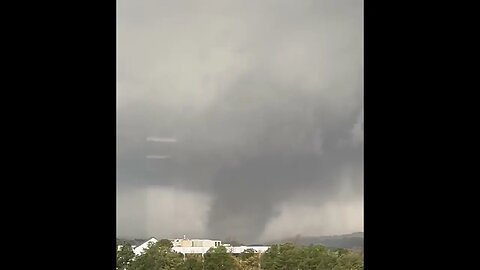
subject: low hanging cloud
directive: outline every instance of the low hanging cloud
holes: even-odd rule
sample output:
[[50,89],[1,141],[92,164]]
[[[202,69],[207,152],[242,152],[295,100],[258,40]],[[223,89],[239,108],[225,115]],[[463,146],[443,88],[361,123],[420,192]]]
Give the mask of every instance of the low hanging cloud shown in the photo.
[[[190,231],[198,237],[235,238],[241,241],[250,241],[287,234],[292,235],[304,230],[313,235],[363,230],[362,206],[363,188],[363,1],[356,0],[246,1],[133,1],[119,0],[118,9],[117,175],[118,199],[118,235],[146,236],[147,232],[154,232],[160,237],[168,237]],[[132,203],[144,208],[144,217],[134,225],[123,219],[137,209],[126,202],[139,190],[144,190],[143,199]],[[166,196],[161,203],[153,203],[155,195],[147,190],[174,189],[176,196]],[[167,205],[174,205],[183,218],[175,218],[181,225],[166,218],[175,216]],[[201,197],[202,210],[189,211],[194,200]],[[312,219],[317,211],[319,218]]]
[[146,191],[146,231],[149,236],[180,237],[186,235],[190,237],[204,234],[206,230],[206,220],[208,219],[207,212],[210,205],[210,199],[208,195],[191,191],[179,190],[172,188],[159,187],[155,188],[150,187]]
[[279,209],[280,214],[276,217],[270,220],[266,225],[264,233],[260,239],[265,241],[289,238],[298,235],[306,236],[335,235],[346,234],[354,232],[363,231],[363,201],[354,201],[352,202],[330,202],[318,205],[305,205],[292,202],[282,205]]

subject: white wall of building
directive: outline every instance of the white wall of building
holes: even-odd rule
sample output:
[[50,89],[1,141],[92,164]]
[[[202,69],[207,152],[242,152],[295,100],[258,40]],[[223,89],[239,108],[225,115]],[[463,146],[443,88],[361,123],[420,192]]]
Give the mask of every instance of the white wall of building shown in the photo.
[[[269,246],[240,246],[236,247],[225,247],[228,253],[239,254],[243,252],[248,249],[252,249],[256,251],[255,252],[259,253],[263,253],[267,250],[268,250]],[[174,247],[171,249],[178,253],[187,254],[204,254],[211,248],[209,247]]]
[[[188,241],[192,241],[197,244],[203,246],[184,247],[178,246],[174,246],[172,249],[173,251],[184,254],[205,254],[210,248],[214,248],[217,246],[221,246],[221,241],[216,240],[202,239],[192,239]],[[269,246],[235,246],[237,247],[225,246],[227,252],[235,254],[239,254],[243,252],[248,249],[253,249],[257,253],[263,253],[269,249]],[[153,237],[144,243],[133,249],[133,251],[136,256],[140,256],[148,247],[151,243],[155,244],[159,241]],[[172,243],[176,243],[176,241],[172,239]]]

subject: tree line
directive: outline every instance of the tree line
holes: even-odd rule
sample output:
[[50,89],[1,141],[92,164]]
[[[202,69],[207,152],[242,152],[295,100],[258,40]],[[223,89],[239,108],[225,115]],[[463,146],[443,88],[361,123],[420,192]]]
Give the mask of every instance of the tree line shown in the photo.
[[203,257],[199,254],[191,254],[183,255],[172,250],[172,244],[168,239],[163,239],[155,243],[151,243],[141,256],[135,256],[132,247],[127,243],[117,248],[117,255],[116,270],[123,270],[240,270],[334,270],[364,270],[363,252],[343,249],[332,250],[320,245],[312,245],[307,247],[299,246],[289,243],[271,246],[266,252],[261,254],[257,253],[252,249],[249,249],[238,255],[229,253],[226,248],[222,246],[211,248],[205,253]]

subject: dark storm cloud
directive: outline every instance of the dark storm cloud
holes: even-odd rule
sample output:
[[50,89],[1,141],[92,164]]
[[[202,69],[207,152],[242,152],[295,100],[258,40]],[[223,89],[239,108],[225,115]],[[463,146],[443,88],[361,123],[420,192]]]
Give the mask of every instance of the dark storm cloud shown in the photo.
[[[233,237],[247,241],[255,240],[263,233],[267,223],[280,214],[276,206],[289,201],[295,192],[304,192],[306,201],[313,197],[319,206],[332,201],[355,200],[363,196],[363,124],[362,1],[119,1],[118,136],[118,188],[123,190],[173,186],[207,194],[213,199],[209,207],[205,235],[215,237]],[[119,232],[132,234],[130,224],[119,224]],[[143,204],[135,205],[124,206],[117,211],[129,212]],[[349,191],[347,198],[338,196],[346,186]]]

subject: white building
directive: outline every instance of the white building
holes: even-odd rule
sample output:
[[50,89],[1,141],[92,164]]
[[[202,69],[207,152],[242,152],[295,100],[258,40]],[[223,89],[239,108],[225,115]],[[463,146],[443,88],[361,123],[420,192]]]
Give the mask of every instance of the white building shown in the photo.
[[[179,253],[185,254],[204,254],[211,248],[222,246],[221,241],[217,240],[203,239],[187,239],[175,239],[171,240],[173,245],[172,250]],[[239,254],[243,252],[248,249],[251,249],[255,251],[255,253],[263,253],[269,249],[269,246],[231,246],[223,245],[229,253],[235,254]],[[159,241],[153,237],[148,240],[142,244],[132,249],[136,256],[140,256],[148,247],[151,243],[155,244]]]
[[[237,254],[239,254],[243,252],[248,249],[252,249],[257,253],[263,253],[269,249],[271,247],[267,246],[238,246],[236,247],[225,247],[228,253]],[[204,254],[211,248],[209,247],[174,247],[171,249],[178,253],[187,254]]]
[[137,256],[141,255],[144,251],[146,249],[147,249],[151,242],[152,243],[154,244],[159,241],[155,238],[153,237],[151,238],[142,244],[138,246],[133,249],[134,254]]
[[210,248],[213,247],[222,246],[221,241],[217,240],[203,239],[188,239],[184,237],[183,239],[175,239],[171,240],[173,245],[173,247],[206,247]]

